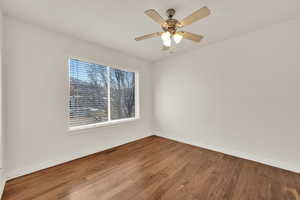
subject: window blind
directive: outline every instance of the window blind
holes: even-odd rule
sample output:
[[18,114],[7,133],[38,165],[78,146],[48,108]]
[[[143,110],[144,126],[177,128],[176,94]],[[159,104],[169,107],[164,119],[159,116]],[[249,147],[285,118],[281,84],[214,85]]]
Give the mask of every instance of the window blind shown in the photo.
[[98,123],[121,119],[131,118],[135,118],[135,73],[100,65],[82,61],[75,59],[70,59],[69,64],[70,85],[69,108],[69,126],[73,127]]

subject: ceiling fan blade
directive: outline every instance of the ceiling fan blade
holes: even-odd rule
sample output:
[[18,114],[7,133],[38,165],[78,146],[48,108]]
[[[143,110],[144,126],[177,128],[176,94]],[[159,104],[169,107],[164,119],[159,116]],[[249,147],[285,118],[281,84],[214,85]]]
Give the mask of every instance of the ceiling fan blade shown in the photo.
[[190,15],[184,18],[178,25],[180,27],[186,26],[195,22],[203,18],[208,16],[210,13],[210,9],[206,7],[203,7],[199,9]]
[[148,9],[150,10],[146,10],[145,13],[145,14],[154,20],[154,21],[162,26],[166,26],[167,24],[166,22],[160,15],[157,11],[153,9]]
[[183,38],[194,41],[195,42],[200,42],[203,38],[203,36],[201,35],[196,34],[188,32],[182,31],[177,33],[182,36],[183,36]]
[[151,38],[156,37],[162,36],[160,35],[164,32],[156,32],[154,33],[153,33],[145,35],[138,37],[135,38],[136,41],[138,41]]

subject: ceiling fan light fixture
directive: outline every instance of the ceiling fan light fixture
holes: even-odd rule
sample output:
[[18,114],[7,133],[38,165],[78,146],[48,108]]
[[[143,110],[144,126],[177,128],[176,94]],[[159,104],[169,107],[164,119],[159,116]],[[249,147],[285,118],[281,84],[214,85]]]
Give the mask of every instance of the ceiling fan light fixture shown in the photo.
[[170,32],[166,31],[167,32],[162,33],[161,38],[163,42],[163,45],[169,47],[171,46],[171,36]]
[[173,40],[174,40],[176,44],[178,44],[182,41],[183,37],[183,36],[177,33],[176,32],[173,36]]
[[210,9],[204,6],[191,14],[180,21],[174,18],[173,18],[176,11],[172,8],[167,10],[167,15],[168,19],[164,19],[155,9],[150,9],[145,11],[145,14],[149,17],[155,22],[160,25],[163,30],[163,32],[157,32],[149,34],[148,34],[138,37],[135,38],[136,41],[139,41],[151,38],[157,37],[161,37],[163,45],[162,51],[163,50],[169,50],[173,42],[177,44],[178,44],[183,40],[181,39],[186,39],[195,42],[199,42],[202,40],[203,36],[198,34],[190,33],[192,32],[180,31],[176,32],[180,28],[186,27],[186,26],[194,23],[210,15]]
[[171,47],[171,40],[167,41],[169,42],[163,42],[163,45],[167,47]]

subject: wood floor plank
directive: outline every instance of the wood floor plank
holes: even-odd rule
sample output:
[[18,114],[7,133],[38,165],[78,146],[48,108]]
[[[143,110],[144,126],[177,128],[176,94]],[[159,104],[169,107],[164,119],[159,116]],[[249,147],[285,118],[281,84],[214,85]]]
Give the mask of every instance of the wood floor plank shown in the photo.
[[2,200],[184,200],[300,200],[300,174],[294,173],[254,162],[234,157],[178,142],[155,136],[151,136],[143,139],[85,157],[8,181],[5,188]]

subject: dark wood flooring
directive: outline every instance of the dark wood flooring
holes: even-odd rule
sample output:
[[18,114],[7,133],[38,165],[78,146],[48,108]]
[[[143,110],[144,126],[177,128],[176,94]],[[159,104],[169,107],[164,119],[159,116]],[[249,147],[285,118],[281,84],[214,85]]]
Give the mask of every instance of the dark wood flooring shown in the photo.
[[298,174],[250,161],[207,150],[155,136],[146,138],[60,165],[8,181],[4,190],[3,200],[105,200],[219,200],[300,200],[300,174]]

